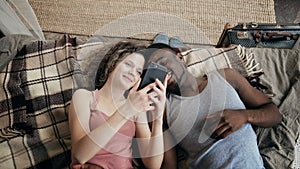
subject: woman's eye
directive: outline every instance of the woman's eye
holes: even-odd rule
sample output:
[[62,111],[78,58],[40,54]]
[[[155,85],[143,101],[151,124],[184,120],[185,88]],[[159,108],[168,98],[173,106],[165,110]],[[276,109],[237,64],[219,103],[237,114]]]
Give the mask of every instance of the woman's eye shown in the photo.
[[142,75],[142,71],[137,71],[138,75],[141,76]]
[[125,65],[131,67],[131,64],[129,62],[125,62]]

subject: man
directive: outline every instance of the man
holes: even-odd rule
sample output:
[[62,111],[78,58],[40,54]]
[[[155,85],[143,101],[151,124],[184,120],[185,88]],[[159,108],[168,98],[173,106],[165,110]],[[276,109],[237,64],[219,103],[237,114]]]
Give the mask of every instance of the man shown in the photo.
[[265,95],[251,86],[245,78],[235,71],[231,69],[224,69],[212,72],[200,78],[196,78],[186,70],[184,63],[176,56],[178,52],[165,43],[158,42],[149,47],[149,60],[164,65],[173,73],[168,83],[168,87],[170,94],[166,105],[165,118],[168,128],[165,133],[170,132],[173,136],[175,142],[165,144],[166,151],[164,164],[167,169],[167,165],[175,165],[174,152],[172,148],[178,142],[180,146],[188,155],[186,163],[189,168],[203,168],[207,169],[226,168],[264,168],[262,160],[259,153],[256,141],[256,136],[251,126],[270,127],[280,123],[282,117],[275,104]]

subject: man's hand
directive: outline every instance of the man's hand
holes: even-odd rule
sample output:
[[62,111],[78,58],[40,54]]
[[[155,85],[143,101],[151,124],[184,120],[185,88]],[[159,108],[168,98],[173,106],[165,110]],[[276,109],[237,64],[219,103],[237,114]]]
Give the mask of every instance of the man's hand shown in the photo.
[[245,124],[247,121],[247,114],[242,111],[244,110],[225,110],[222,112],[218,112],[207,116],[206,120],[215,121],[219,119],[219,122],[212,132],[212,137],[215,138],[224,138],[241,128],[243,124]]

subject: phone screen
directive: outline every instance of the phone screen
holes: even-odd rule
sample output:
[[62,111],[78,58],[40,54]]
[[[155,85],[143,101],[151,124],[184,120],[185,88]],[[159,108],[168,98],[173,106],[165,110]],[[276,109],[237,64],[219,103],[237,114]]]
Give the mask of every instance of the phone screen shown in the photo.
[[139,90],[143,88],[149,84],[155,81],[156,78],[162,82],[163,82],[167,73],[167,68],[163,66],[153,62],[150,62],[147,67],[143,72],[141,76],[142,79],[138,89]]

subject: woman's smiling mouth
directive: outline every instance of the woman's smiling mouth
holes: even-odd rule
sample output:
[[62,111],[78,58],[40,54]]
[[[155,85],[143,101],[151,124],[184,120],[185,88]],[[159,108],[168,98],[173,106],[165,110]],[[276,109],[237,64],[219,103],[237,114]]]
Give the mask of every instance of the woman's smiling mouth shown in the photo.
[[127,75],[123,75],[123,78],[124,76],[126,80],[127,78],[127,82],[128,80],[131,84],[133,81],[133,79]]

